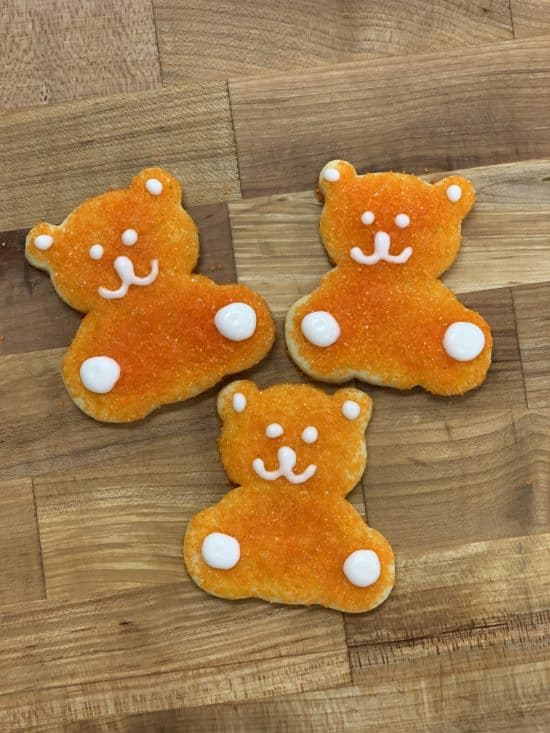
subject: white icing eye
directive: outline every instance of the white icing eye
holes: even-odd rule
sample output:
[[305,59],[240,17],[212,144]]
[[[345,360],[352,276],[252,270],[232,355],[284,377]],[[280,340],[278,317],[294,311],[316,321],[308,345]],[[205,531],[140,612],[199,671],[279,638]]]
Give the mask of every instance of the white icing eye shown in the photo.
[[42,234],[35,237],[34,242],[35,245],[39,250],[44,251],[48,250],[54,243],[53,237],[47,234]]
[[366,211],[361,214],[361,222],[366,225],[369,225],[373,223],[375,219],[375,214],[371,211]]
[[268,438],[276,438],[281,436],[284,432],[283,428],[280,424],[276,423],[272,423],[267,426],[265,433]]
[[452,184],[447,188],[446,193],[447,197],[452,203],[456,203],[461,199],[462,195],[462,190],[460,186],[456,184]]
[[163,190],[163,185],[158,179],[152,178],[146,181],[145,186],[147,191],[152,195],[157,196],[161,194]]
[[232,402],[233,408],[235,412],[240,413],[244,411],[247,405],[247,401],[245,395],[237,391],[233,396]]
[[356,402],[352,400],[346,400],[342,406],[342,413],[345,418],[351,421],[356,419],[359,417],[361,410],[360,405]]
[[340,172],[335,168],[326,168],[323,172],[323,178],[330,182],[337,182],[340,178]]
[[129,228],[122,233],[121,238],[122,243],[127,246],[133,246],[138,240],[138,234],[136,230]]
[[96,260],[100,260],[104,253],[104,249],[102,245],[98,244],[95,244],[90,247],[89,251],[89,255],[91,259]]
[[403,213],[399,213],[395,218],[395,224],[400,228],[406,228],[408,227],[410,223],[410,219],[408,215]]
[[316,442],[318,438],[318,430],[313,426],[307,426],[303,431],[301,435],[302,440],[307,444],[311,444]]

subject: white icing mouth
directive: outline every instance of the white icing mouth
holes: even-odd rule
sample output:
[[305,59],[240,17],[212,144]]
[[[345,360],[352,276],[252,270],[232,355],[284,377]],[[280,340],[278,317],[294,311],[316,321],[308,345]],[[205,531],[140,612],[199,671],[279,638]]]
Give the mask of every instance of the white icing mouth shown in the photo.
[[252,463],[253,469],[260,478],[270,481],[283,477],[293,484],[301,484],[307,481],[315,474],[317,467],[315,464],[310,464],[300,475],[293,472],[297,459],[296,452],[291,448],[287,446],[282,446],[278,451],[279,467],[273,471],[266,470],[264,461],[260,458],[254,459]]
[[355,246],[350,251],[350,255],[353,260],[361,264],[368,265],[373,265],[381,261],[397,264],[402,264],[406,263],[412,254],[413,250],[410,246],[405,248],[399,255],[391,255],[389,252],[391,241],[390,235],[383,231],[378,231],[375,236],[374,243],[374,253],[371,255],[365,255],[359,246]]
[[101,286],[99,287],[98,291],[101,297],[108,299],[115,299],[124,297],[127,293],[130,285],[143,286],[152,284],[156,279],[159,273],[158,260],[152,260],[150,273],[144,277],[138,277],[135,273],[132,261],[126,256],[118,256],[114,262],[114,268],[121,280],[121,284],[119,288],[115,290],[111,290]]

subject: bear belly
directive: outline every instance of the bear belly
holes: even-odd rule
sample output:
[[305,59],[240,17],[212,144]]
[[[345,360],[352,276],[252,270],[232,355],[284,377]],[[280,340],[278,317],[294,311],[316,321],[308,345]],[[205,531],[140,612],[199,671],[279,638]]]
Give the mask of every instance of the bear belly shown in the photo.
[[[353,507],[342,497],[310,491],[292,486],[281,486],[272,492],[262,487],[247,486],[233,490],[216,505],[196,515],[189,525],[184,542],[184,552],[186,564],[195,582],[210,593],[227,598],[257,597],[273,602],[306,605],[318,604],[350,612],[360,612],[371,609],[383,601],[393,586],[394,576],[394,562],[392,550],[384,537],[367,525]],[[216,531],[237,540],[240,546],[240,558],[230,570],[208,567],[200,551],[205,538]],[[350,554],[361,549],[371,550],[377,553],[381,566],[380,578],[369,587],[357,587],[348,580],[343,571],[344,562]]]

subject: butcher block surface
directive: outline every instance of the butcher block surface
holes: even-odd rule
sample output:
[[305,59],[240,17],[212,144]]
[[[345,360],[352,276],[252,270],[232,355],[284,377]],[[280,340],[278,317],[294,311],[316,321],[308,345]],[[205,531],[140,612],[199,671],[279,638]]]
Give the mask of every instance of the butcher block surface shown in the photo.
[[[29,3],[0,0],[0,654],[0,731],[124,733],[167,731],[427,731],[432,732],[547,731],[550,727],[550,3],[544,0],[314,1],[60,0]],[[269,358],[245,375],[263,387],[283,381],[306,381],[286,355],[281,327],[289,305],[313,289],[330,266],[318,235],[320,205],[313,191],[322,165],[333,158],[348,159],[360,172],[390,169],[417,173],[432,181],[453,170],[473,180],[478,202],[464,223],[461,255],[443,280],[492,324],[495,359],[485,385],[461,398],[441,399],[418,390],[403,393],[359,384],[375,401],[368,433],[369,467],[349,500],[394,545],[397,586],[386,603],[369,614],[347,615],[320,608],[285,607],[252,600],[229,602],[209,596],[193,585],[182,564],[181,540],[190,516],[220,499],[231,488],[218,456],[214,390],[128,425],[100,424],[82,414],[65,394],[59,364],[81,317],[58,299],[48,277],[24,262],[25,233],[39,219],[58,223],[83,199],[127,182],[143,166],[161,165],[180,178],[202,242],[199,271],[219,282],[240,281],[266,297],[278,326],[278,340]]]

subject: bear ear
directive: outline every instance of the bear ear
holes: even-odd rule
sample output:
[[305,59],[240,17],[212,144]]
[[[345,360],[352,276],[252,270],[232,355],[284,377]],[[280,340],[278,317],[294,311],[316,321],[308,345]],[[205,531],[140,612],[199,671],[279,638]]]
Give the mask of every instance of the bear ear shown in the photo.
[[354,181],[357,177],[356,171],[353,165],[343,160],[334,160],[327,163],[322,169],[319,176],[319,189],[325,197],[335,194],[346,189],[349,184]]
[[372,400],[368,395],[360,390],[353,388],[344,388],[338,390],[333,394],[332,398],[338,403],[342,417],[346,421],[354,423],[364,432],[370,420],[372,412]]
[[28,260],[34,265],[40,268],[45,269],[50,256],[56,245],[56,239],[59,239],[61,235],[59,228],[46,222],[40,222],[33,227],[27,235],[25,245],[25,253]]
[[463,219],[473,206],[475,199],[475,192],[472,183],[467,179],[457,175],[452,175],[444,178],[435,184],[435,188],[445,209],[448,211],[450,216],[456,216],[457,213]]
[[141,171],[133,178],[129,188],[140,193],[143,197],[152,201],[182,203],[183,194],[182,187],[177,179],[164,169],[156,167],[151,167]]
[[231,383],[221,390],[217,399],[217,408],[218,414],[223,421],[228,420],[246,411],[252,401],[259,392],[258,388],[253,382],[246,380],[239,380]]

